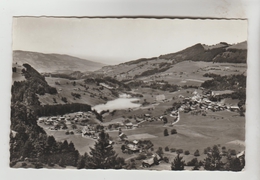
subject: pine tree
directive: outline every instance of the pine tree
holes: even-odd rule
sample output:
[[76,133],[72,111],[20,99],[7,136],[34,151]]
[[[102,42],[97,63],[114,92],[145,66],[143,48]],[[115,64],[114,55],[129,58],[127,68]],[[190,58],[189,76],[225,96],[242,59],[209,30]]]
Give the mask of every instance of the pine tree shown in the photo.
[[207,154],[207,158],[204,161],[204,169],[207,170],[223,170],[225,164],[221,161],[222,157],[220,154],[218,147],[216,145],[214,146],[213,147],[212,152],[211,152]]
[[86,168],[93,169],[121,169],[125,163],[123,158],[117,157],[117,155],[115,151],[113,150],[113,146],[109,144],[109,135],[102,131],[99,135],[99,137],[98,142],[95,143],[94,148],[90,148],[91,150],[89,154],[91,154],[90,155],[87,162],[86,163]]
[[171,169],[174,170],[184,170],[185,161],[181,160],[184,158],[179,156],[181,155],[178,154],[174,160],[174,162],[172,162]]

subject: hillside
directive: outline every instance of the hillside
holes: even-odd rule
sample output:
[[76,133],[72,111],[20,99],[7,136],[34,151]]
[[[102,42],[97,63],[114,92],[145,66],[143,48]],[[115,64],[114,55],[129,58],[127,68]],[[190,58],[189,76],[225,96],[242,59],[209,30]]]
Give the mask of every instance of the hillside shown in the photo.
[[[150,58],[142,58],[137,60],[131,61],[114,66],[106,66],[95,72],[108,76],[113,77],[119,80],[130,81],[137,78],[144,78],[153,75],[162,76],[166,73],[173,73],[176,71],[173,71],[179,63],[183,63],[187,61],[192,62],[196,62],[200,63],[205,62],[210,63],[205,65],[205,68],[213,63],[220,63],[223,65],[225,64],[226,67],[233,66],[238,63],[242,65],[246,64],[247,53],[247,49],[246,42],[231,45],[224,42],[214,45],[208,46],[200,43],[175,53],[171,53]],[[176,69],[181,73],[183,73],[182,69]],[[193,69],[192,73],[196,73],[197,69]],[[183,78],[180,75],[179,78]]]
[[80,71],[84,72],[89,71],[94,71],[104,66],[104,64],[99,63],[67,55],[55,54],[47,54],[35,52],[23,51],[13,51],[13,62],[16,63],[22,64],[27,63],[31,65],[35,68],[41,73],[42,72],[61,72],[59,71],[66,72]]

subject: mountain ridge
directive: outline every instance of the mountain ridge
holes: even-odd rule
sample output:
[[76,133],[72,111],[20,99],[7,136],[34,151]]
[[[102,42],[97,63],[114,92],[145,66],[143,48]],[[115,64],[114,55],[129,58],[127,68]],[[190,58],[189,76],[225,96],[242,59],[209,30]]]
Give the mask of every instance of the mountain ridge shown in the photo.
[[178,63],[186,61],[191,61],[196,62],[203,61],[201,62],[224,63],[247,63],[247,42],[245,41],[243,42],[231,45],[225,42],[221,42],[215,45],[210,46],[203,44],[199,43],[177,52],[161,55],[157,57],[145,58],[141,58],[136,60],[130,61],[113,66],[105,66],[95,72],[103,74],[108,76],[115,77],[119,80],[130,80],[141,77],[150,75],[163,73]]
[[70,55],[62,54],[51,53],[51,54],[46,53],[34,52],[30,51],[14,50],[13,53],[13,62],[15,63],[17,62],[21,64],[27,63],[31,65],[36,68],[39,72],[54,72],[67,70],[68,71],[80,71],[84,72],[89,71],[95,71],[106,65],[101,63],[75,57]]

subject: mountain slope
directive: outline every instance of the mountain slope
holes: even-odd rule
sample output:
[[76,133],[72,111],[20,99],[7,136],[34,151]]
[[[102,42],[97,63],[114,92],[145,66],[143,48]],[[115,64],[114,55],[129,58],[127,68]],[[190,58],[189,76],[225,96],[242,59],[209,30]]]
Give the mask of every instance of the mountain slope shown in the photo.
[[67,55],[53,54],[47,54],[35,52],[23,51],[13,51],[13,62],[16,63],[16,62],[20,64],[28,63],[29,64],[35,68],[40,72],[49,72],[66,71],[66,70],[70,72],[75,71],[83,71],[81,72],[90,71],[94,71],[104,66],[104,64],[99,63]]
[[197,62],[201,61],[206,62],[237,63],[246,63],[247,53],[247,49],[246,42],[244,42],[233,45],[228,44],[224,42],[214,45],[209,46],[199,43],[195,45],[178,52],[158,56],[160,57],[146,58],[142,58],[137,60],[131,61],[114,66],[106,66],[95,72],[103,74],[107,76],[113,77],[119,80],[131,80],[136,78],[145,77],[152,75],[158,75],[166,72],[170,74],[169,69],[175,67],[177,63],[180,63],[186,61],[192,61]]

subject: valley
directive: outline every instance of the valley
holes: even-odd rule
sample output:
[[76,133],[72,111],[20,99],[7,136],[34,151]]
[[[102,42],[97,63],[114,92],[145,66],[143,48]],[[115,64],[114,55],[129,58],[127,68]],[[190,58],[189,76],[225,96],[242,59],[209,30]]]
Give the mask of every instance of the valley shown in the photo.
[[[203,163],[214,144],[218,147],[223,159],[227,159],[227,154],[240,158],[240,154],[245,152],[245,111],[246,73],[247,69],[246,60],[241,60],[245,55],[245,50],[244,44],[230,45],[222,43],[213,47],[196,45],[179,52],[147,59],[143,58],[135,61],[131,61],[113,66],[104,66],[100,69],[90,72],[86,69],[81,72],[65,72],[58,68],[59,74],[53,66],[53,72],[43,72],[43,68],[39,68],[40,75],[36,74],[49,86],[55,88],[57,92],[49,93],[41,93],[35,92],[36,104],[34,108],[43,114],[37,114],[37,126],[41,127],[48,136],[53,136],[57,142],[71,141],[80,155],[90,152],[90,148],[94,148],[95,144],[99,141],[99,134],[102,130],[109,135],[109,145],[113,147],[118,156],[124,158],[125,162],[130,164],[134,162],[137,169],[164,170],[170,170],[172,161],[180,154],[186,163],[195,158]],[[13,78],[14,84],[30,79],[33,75],[27,72],[27,77],[23,65],[18,62],[13,70]],[[80,106],[78,109],[59,112],[48,110],[55,107],[60,108],[67,106],[73,106],[73,104],[90,105],[85,112]],[[149,165],[150,159],[154,158],[158,154],[160,163],[156,164],[153,159]],[[195,167],[186,164],[185,169],[189,169]],[[235,62],[236,58],[242,61]]]

